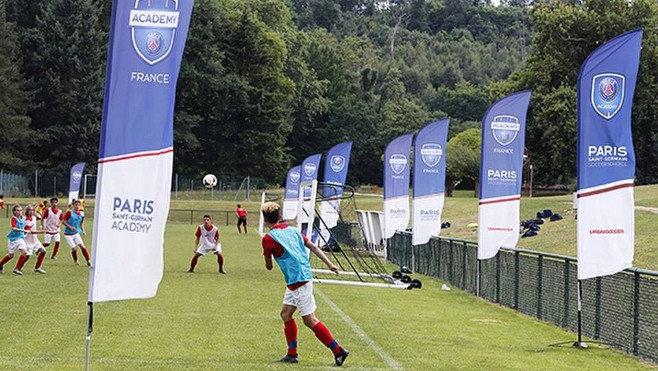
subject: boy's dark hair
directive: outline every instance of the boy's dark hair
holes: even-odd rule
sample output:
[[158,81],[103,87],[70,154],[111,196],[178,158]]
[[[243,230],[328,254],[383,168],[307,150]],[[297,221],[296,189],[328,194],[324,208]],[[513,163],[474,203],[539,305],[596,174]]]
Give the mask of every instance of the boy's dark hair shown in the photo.
[[208,214],[207,214],[203,216],[204,220],[206,218],[212,219],[210,215]]
[[237,207],[240,208],[242,206],[239,204],[237,204]]
[[57,201],[58,201],[58,198],[56,197],[52,197],[50,200],[50,202]]
[[262,206],[261,211],[264,217],[265,221],[271,224],[276,224],[280,219],[280,207],[277,203],[273,202],[267,202]]

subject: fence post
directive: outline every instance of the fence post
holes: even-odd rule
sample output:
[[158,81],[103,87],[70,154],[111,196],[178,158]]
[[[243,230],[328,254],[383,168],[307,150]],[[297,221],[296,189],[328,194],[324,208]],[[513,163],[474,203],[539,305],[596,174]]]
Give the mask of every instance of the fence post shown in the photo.
[[640,273],[636,271],[634,274],[634,313],[633,336],[633,354],[638,357],[639,354],[639,332],[640,310]]
[[601,277],[596,277],[595,282],[595,319],[594,338],[599,340],[600,334],[601,310],[601,285],[602,287]]
[[450,241],[449,252],[449,257],[448,270],[449,268],[448,275],[448,280],[450,283],[454,283],[453,280],[454,260],[453,251],[453,247],[454,245],[452,240]]
[[520,275],[520,254],[517,250],[515,253],[515,274],[514,295],[514,309],[518,311],[519,305],[519,295],[520,281],[519,283]]
[[538,273],[537,277],[538,281],[537,284],[537,318],[541,320],[543,316],[542,299],[543,283],[542,279],[543,273],[543,255],[539,254],[538,257]]
[[229,224],[229,213],[227,210],[226,215],[226,226],[230,225]]
[[194,211],[192,210],[190,210],[190,224],[191,224],[195,223],[193,221],[193,215]]
[[466,267],[467,263],[467,244],[464,240],[463,244],[462,255],[462,289],[466,290],[466,277],[467,271]]
[[570,264],[568,259],[565,259],[564,288],[564,311],[563,309],[564,314],[562,326],[564,328],[568,328],[569,309],[570,289],[569,285],[570,279]]
[[500,274],[501,276],[500,267],[500,257],[501,253],[499,250],[499,252],[496,256],[496,286],[495,290],[496,302],[500,304]]

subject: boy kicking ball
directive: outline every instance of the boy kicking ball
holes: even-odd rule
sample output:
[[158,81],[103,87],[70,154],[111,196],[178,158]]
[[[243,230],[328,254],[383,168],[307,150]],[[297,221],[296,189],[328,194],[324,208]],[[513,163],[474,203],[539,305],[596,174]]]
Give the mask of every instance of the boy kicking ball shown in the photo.
[[278,362],[298,363],[297,344],[298,329],[293,314],[298,310],[305,324],[326,347],[330,348],[334,356],[335,366],[342,366],[349,354],[347,350],[339,346],[329,330],[315,315],[316,303],[313,294],[312,272],[310,263],[307,253],[307,248],[322,260],[330,270],[338,274],[339,268],[328,259],[321,249],[311,242],[296,229],[287,225],[281,218],[280,207],[276,202],[266,202],[261,209],[266,225],[271,231],[263,237],[262,244],[266,270],[272,270],[273,266],[272,261],[273,256],[283,273],[287,286],[280,315],[284,323],[284,331],[288,347],[287,354]]

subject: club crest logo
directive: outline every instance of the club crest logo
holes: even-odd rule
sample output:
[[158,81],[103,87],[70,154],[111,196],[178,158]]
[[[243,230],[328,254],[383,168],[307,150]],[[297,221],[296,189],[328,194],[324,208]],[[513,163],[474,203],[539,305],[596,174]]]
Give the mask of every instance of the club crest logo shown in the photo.
[[621,108],[624,100],[625,84],[625,77],[622,75],[610,73],[606,73],[593,76],[591,101],[594,110],[602,117],[609,120],[617,114]]
[[442,146],[436,143],[426,143],[421,146],[420,153],[423,162],[429,167],[433,167],[437,165],[440,161],[442,157],[443,151]]
[[295,184],[298,183],[298,182],[300,178],[300,174],[298,171],[294,171],[290,173],[290,179],[291,183]]
[[167,57],[172,49],[179,20],[178,0],[135,0],[135,4],[130,13],[129,25],[131,28],[133,46],[138,55],[148,64],[153,65],[161,61]]
[[406,156],[402,154],[392,154],[389,160],[389,164],[393,172],[398,175],[402,173],[405,169],[407,165],[408,161]]
[[344,157],[339,155],[333,155],[330,160],[330,166],[333,171],[337,173],[343,170],[345,166],[345,162],[346,162]]
[[74,171],[72,175],[72,177],[75,182],[79,182],[80,181],[82,177],[82,173],[79,171]]
[[494,139],[502,146],[506,146],[512,143],[517,137],[521,127],[518,118],[510,115],[500,115],[494,117],[491,123],[491,128]]
[[309,177],[313,176],[317,168],[317,165],[314,163],[306,163],[304,166],[304,173]]

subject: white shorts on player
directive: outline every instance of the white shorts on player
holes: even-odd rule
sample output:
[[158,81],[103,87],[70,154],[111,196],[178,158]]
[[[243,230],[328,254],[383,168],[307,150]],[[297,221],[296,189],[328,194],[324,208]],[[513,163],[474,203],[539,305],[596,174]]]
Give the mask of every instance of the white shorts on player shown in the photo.
[[75,233],[77,234],[69,235],[65,235],[65,239],[68,244],[71,248],[71,249],[75,249],[79,245],[83,245],[83,241],[79,233]]
[[313,293],[313,282],[308,282],[295,290],[286,289],[283,300],[283,304],[296,307],[301,317],[306,316],[315,312],[317,308]]
[[25,239],[21,238],[13,241],[8,240],[8,250],[9,254],[13,255],[15,254],[17,250],[24,251],[26,252],[28,256],[31,255],[31,250],[28,249]]
[[61,238],[60,233],[55,233],[53,234],[49,233],[45,233],[44,239],[44,243],[49,244],[52,242],[50,241],[59,242],[61,241]]
[[26,238],[26,243],[28,251],[30,255],[35,254],[36,254],[41,251],[46,252],[46,250],[42,243],[38,240],[35,235],[31,235],[33,236],[27,236],[32,238]]
[[222,252],[222,246],[220,242],[215,250],[214,246],[210,246],[202,244],[195,250],[195,253],[205,256],[207,253],[211,252],[215,254],[221,254]]

